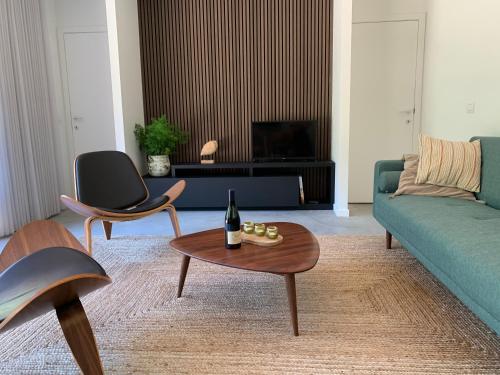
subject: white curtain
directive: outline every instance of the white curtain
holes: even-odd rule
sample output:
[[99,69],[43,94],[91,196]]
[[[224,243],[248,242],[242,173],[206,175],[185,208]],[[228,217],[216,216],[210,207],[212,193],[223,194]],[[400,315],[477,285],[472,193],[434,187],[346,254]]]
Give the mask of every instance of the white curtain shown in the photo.
[[45,58],[40,5],[38,0],[0,0],[0,237],[10,234],[23,225],[33,220],[45,218],[60,212],[58,184],[47,77],[47,66]]

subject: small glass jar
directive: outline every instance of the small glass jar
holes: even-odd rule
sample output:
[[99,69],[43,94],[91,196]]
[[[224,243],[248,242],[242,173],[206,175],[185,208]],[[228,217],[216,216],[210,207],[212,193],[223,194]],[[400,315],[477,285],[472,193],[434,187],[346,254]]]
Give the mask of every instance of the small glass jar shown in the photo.
[[273,240],[278,238],[278,228],[275,226],[268,226],[266,231],[266,235],[269,239],[273,239]]
[[250,234],[254,233],[254,223],[251,221],[245,221],[243,227],[243,229],[246,234]]
[[254,231],[257,236],[264,236],[266,233],[266,229],[265,224],[258,223],[254,225]]

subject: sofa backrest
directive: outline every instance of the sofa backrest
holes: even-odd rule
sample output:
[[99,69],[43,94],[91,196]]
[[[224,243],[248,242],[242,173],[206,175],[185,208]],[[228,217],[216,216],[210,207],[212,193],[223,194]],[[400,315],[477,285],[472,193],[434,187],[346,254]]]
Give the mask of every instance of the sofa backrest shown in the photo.
[[481,190],[477,195],[479,199],[485,201],[487,205],[500,210],[500,137],[475,137],[470,140],[480,139],[481,145],[482,162],[481,179]]

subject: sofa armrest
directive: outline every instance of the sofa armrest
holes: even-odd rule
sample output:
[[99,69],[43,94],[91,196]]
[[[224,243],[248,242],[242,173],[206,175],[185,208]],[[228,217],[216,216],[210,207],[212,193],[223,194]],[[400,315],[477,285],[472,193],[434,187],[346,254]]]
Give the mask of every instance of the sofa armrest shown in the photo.
[[374,195],[373,197],[375,202],[375,195],[383,191],[380,190],[382,174],[384,172],[391,172],[395,171],[395,172],[399,171],[400,172],[404,170],[404,160],[382,160],[375,163],[374,180]]
[[385,171],[380,174],[379,179],[378,188],[378,192],[385,193],[395,193],[398,189],[400,177],[402,172],[400,171]]

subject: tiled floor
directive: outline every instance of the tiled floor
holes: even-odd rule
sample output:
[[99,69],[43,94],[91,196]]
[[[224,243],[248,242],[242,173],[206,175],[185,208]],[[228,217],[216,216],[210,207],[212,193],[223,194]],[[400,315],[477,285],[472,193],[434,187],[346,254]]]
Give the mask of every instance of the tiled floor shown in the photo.
[[[332,211],[240,211],[241,220],[264,221],[290,221],[304,225],[314,233],[319,235],[330,234],[358,235],[363,234],[383,234],[384,230],[371,215],[372,206],[368,204],[350,205],[351,216],[347,218],[336,217]],[[174,235],[167,213],[163,212],[136,221],[117,223],[113,226],[113,235]],[[207,229],[223,226],[225,211],[179,211],[178,214],[182,232],[186,234]],[[83,237],[83,218],[69,211],[65,211],[53,219],[63,224],[77,237]],[[94,230],[95,235],[102,235],[102,227],[96,222]],[[3,237],[0,241],[0,249],[4,246],[7,240]]]

